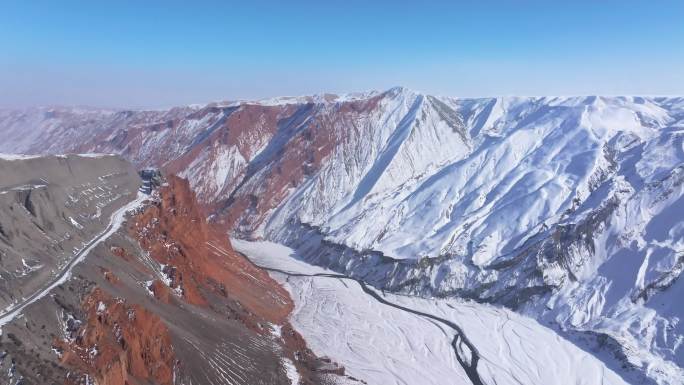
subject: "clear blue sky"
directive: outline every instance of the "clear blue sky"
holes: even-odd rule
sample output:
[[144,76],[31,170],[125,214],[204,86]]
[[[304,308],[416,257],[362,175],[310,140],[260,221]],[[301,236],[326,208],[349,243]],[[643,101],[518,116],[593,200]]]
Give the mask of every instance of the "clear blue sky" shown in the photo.
[[458,96],[605,94],[684,94],[684,1],[401,1],[324,1],[154,1],[0,1],[0,107],[55,104],[75,104],[99,106],[156,107],[216,100],[380,89],[401,85],[434,94]]

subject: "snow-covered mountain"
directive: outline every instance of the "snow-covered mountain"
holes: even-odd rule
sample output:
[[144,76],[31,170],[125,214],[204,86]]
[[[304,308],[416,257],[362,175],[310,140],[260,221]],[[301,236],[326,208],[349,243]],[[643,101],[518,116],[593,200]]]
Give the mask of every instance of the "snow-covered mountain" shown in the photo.
[[459,296],[506,306],[550,324],[566,337],[598,355],[632,382],[679,384],[684,376],[684,307],[681,303],[684,285],[679,279],[684,263],[684,98],[628,97],[525,97],[470,99],[435,97],[399,87],[387,91],[343,96],[330,95],[251,102],[230,102],[157,111],[109,111],[63,108],[49,108],[0,112],[1,152],[28,153],[95,152],[119,153],[141,166],[157,166],[187,178],[216,222],[238,237],[267,239],[292,246],[307,261],[359,278],[381,289],[427,296]]

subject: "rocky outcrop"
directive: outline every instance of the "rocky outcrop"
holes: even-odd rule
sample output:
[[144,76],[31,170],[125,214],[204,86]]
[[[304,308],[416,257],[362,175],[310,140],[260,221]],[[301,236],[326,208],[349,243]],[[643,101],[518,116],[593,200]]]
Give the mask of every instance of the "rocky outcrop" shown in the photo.
[[195,195],[191,190],[187,181],[171,175],[166,184],[159,191],[159,199],[149,206],[132,221],[131,233],[154,260],[160,264],[162,274],[165,278],[169,288],[177,293],[186,301],[195,305],[208,306],[215,296],[231,299],[241,304],[247,313],[269,322],[280,324],[284,322],[293,305],[286,291],[262,270],[254,267],[242,256],[234,251],[224,233],[206,222],[204,213],[196,202]]
[[[9,206],[0,206],[2,229],[0,236],[0,263],[10,263],[16,255],[23,256],[21,245],[42,236],[49,240],[68,225],[73,235],[64,239],[82,243],[77,259],[69,260],[68,272],[59,272],[60,281],[43,294],[26,296],[16,316],[5,317],[12,309],[0,314],[2,330],[0,337],[0,382],[16,385],[60,384],[77,385],[171,385],[175,383],[238,383],[287,385],[295,367],[302,384],[322,384],[337,375],[343,375],[344,369],[316,357],[287,320],[293,304],[287,292],[268,275],[233,250],[223,229],[207,222],[205,214],[186,180],[171,176],[163,180],[155,173],[157,190],[145,202],[141,195],[131,204],[126,203],[141,181],[130,164],[122,172],[96,176],[90,175],[70,157],[53,157],[41,171],[67,166],[60,185],[39,177],[42,186],[7,185],[0,198],[9,198]],[[25,277],[44,268],[38,262],[49,260],[22,259]],[[105,172],[108,165],[122,163],[116,157],[98,157],[93,160]],[[7,219],[17,212],[34,227],[21,228]],[[84,192],[71,194],[69,177]],[[17,178],[31,178],[31,170],[17,166],[17,170],[27,173]],[[66,242],[50,244],[54,249],[65,248]],[[8,279],[6,284],[16,285],[20,280]],[[128,207],[137,207],[124,217]],[[0,180],[13,182],[12,176]]]
[[82,306],[84,317],[81,327],[74,331],[72,341],[57,340],[54,347],[62,352],[61,363],[75,370],[68,379],[67,384],[87,384],[86,375],[100,385],[121,385],[145,383],[152,383],[160,385],[173,385],[173,375],[176,361],[168,328],[158,316],[141,306],[128,304],[125,299],[112,297],[100,289],[96,289],[84,299]]
[[[124,244],[109,247],[109,251],[116,260],[115,266],[122,276],[133,274],[157,279],[146,280],[140,289],[133,287],[109,268],[98,268],[102,279],[83,299],[74,322],[64,338],[55,340],[54,347],[61,354],[61,364],[71,369],[69,384],[86,384],[89,379],[96,379],[98,384],[169,384],[173,376],[195,382],[205,378],[221,378],[229,372],[245,383],[286,383],[284,361],[292,362],[304,384],[316,384],[344,374],[344,369],[327,360],[317,358],[287,320],[293,305],[288,293],[265,272],[234,251],[222,231],[207,222],[186,180],[170,176],[145,207],[129,220],[128,236],[142,250],[130,249]],[[229,346],[234,346],[250,363],[220,361]],[[210,335],[202,335],[205,330],[214,330]],[[155,299],[150,303],[145,298],[150,296]],[[149,296],[137,294],[146,291]],[[197,362],[198,354],[204,358]]]

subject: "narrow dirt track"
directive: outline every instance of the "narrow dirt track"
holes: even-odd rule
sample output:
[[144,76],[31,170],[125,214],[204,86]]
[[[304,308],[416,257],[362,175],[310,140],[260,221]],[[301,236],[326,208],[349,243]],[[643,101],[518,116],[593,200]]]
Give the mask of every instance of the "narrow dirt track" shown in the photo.
[[66,265],[47,285],[8,309],[0,315],[0,327],[10,322],[19,315],[26,307],[44,297],[56,287],[64,283],[70,275],[73,268],[79,263],[100,243],[110,237],[113,233],[117,231],[124,219],[127,212],[132,209],[138,206],[147,196],[139,193],[136,199],[126,204],[112,213],[110,220],[106,228],[100,233],[88,242],[80,252],[76,253]]

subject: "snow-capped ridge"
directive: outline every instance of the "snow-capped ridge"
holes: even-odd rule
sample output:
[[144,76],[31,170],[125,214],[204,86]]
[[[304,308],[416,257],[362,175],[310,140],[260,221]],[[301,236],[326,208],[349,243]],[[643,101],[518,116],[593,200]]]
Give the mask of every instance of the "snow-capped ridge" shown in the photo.
[[215,220],[237,236],[269,240],[304,248],[300,254],[306,260],[362,279],[380,288],[427,296],[458,296],[502,304],[579,335],[580,341],[615,341],[595,349],[611,349],[609,356],[629,357],[616,365],[631,365],[636,373],[662,383],[677,383],[676,367],[684,367],[682,310],[658,304],[679,292],[679,256],[684,235],[679,214],[684,208],[680,169],[684,164],[684,97],[584,96],[461,98],[435,96],[396,86],[388,90],[338,96],[327,95],[273,98],[260,101],[216,104],[197,109],[180,108],[159,112],[122,112],[114,116],[73,114],[54,116],[0,113],[1,152],[118,152],[141,167],[156,166],[186,177]]

